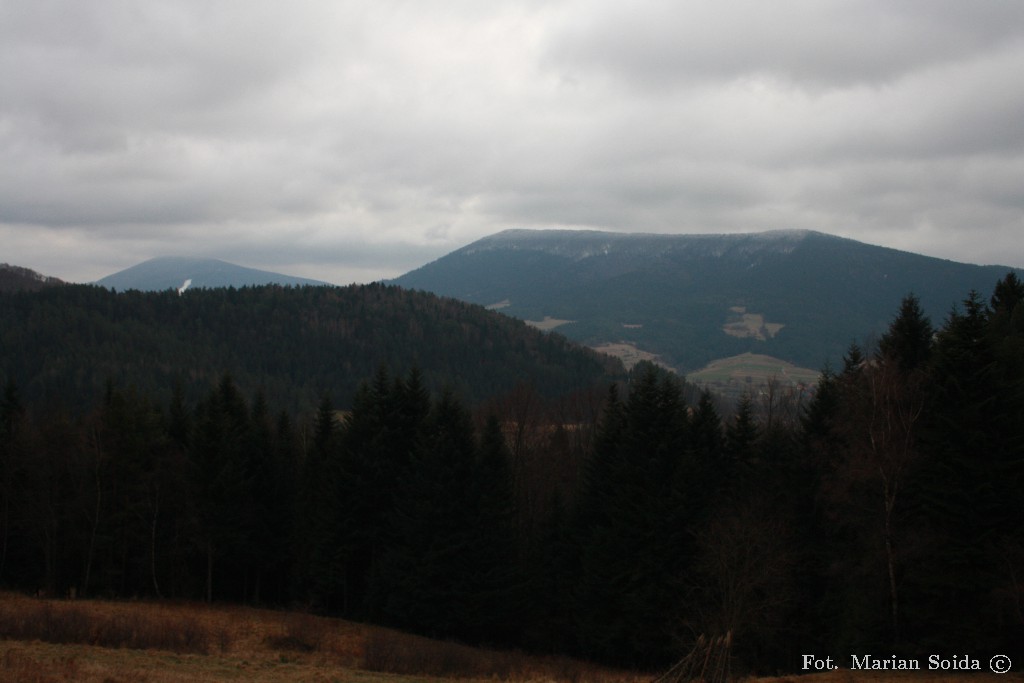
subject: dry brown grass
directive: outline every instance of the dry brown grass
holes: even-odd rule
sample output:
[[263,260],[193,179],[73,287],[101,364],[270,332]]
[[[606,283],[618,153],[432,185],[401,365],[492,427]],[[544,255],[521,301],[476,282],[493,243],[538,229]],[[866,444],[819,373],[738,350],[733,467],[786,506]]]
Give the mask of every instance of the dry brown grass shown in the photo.
[[226,649],[230,637],[224,629],[202,624],[192,615],[163,612],[149,613],[136,609],[96,610],[94,605],[9,599],[0,603],[0,637],[12,640],[36,640],[57,644],[87,644],[110,648],[149,649],[167,650],[177,653],[208,654],[213,648]]
[[[40,600],[10,593],[0,593],[0,683],[60,683],[70,681],[89,683],[210,683],[224,681],[340,683],[397,683],[457,681],[508,681],[512,683],[638,683],[652,676],[608,670],[567,658],[529,656],[518,652],[482,649],[432,640],[387,629],[302,613],[288,613],[242,607],[167,603]],[[948,672],[885,672],[840,670],[812,675],[757,679],[757,683],[948,683],[967,680],[977,683],[1023,683],[1022,674],[952,674]]]
[[240,680],[273,683],[300,681],[395,683],[457,679],[526,682],[594,681],[598,683],[633,683],[644,678],[603,669],[570,659],[530,657],[521,653],[481,649],[427,639],[391,630],[302,613],[287,613],[243,607],[168,603],[41,600],[4,592],[0,596],[0,681],[114,683],[199,683]]
[[409,675],[425,675],[447,680],[454,679],[569,682],[596,681],[603,683],[626,683],[650,678],[627,672],[618,672],[567,657],[526,655],[520,652],[471,647],[460,643],[439,641],[380,628],[367,628],[364,642],[365,649],[361,667],[368,670]]

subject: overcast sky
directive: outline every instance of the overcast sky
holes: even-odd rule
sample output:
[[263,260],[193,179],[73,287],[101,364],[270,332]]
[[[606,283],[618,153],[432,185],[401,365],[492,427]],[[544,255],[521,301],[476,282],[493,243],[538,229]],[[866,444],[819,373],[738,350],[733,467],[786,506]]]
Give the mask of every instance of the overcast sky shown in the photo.
[[0,0],[0,260],[73,281],[90,281],[157,255],[197,255],[344,284],[396,276],[479,238],[506,228],[590,228],[632,232],[707,233],[807,228],[964,262],[1024,265],[1024,2],[1012,0],[450,0],[158,0]]

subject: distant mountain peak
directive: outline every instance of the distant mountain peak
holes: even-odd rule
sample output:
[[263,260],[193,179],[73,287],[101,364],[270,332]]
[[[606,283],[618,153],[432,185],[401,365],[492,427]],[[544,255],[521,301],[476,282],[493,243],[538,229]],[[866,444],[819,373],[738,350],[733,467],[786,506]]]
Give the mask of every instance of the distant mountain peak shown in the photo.
[[641,234],[592,231],[514,229],[487,236],[395,280],[396,284],[499,308],[503,313],[533,321],[575,321],[557,329],[566,336],[593,347],[624,346],[653,354],[682,371],[694,370],[716,359],[749,352],[777,357],[806,367],[820,367],[827,362],[837,362],[852,340],[878,335],[887,328],[902,297],[914,291],[928,315],[937,320],[970,290],[986,292],[1008,269],[962,264],[864,243],[811,230],[780,230],[751,233],[705,234]]
[[120,290],[160,291],[174,289],[181,293],[190,288],[205,288],[238,287],[271,284],[297,286],[310,285],[317,286],[330,284],[325,282],[246,267],[213,258],[195,258],[180,256],[163,256],[151,259],[98,280],[96,284],[105,287]]

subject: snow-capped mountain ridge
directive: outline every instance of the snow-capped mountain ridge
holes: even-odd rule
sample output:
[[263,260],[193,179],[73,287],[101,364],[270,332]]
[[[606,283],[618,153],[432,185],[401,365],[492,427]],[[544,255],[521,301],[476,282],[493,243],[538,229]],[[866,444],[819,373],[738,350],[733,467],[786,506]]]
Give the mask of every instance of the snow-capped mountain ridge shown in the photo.
[[585,230],[545,230],[509,229],[481,239],[453,253],[460,254],[471,254],[495,250],[534,251],[580,260],[598,256],[618,255],[648,258],[666,254],[687,255],[698,257],[742,256],[757,252],[788,253],[810,235],[825,235],[807,230],[780,230],[755,233],[715,234],[686,234],[622,233]]

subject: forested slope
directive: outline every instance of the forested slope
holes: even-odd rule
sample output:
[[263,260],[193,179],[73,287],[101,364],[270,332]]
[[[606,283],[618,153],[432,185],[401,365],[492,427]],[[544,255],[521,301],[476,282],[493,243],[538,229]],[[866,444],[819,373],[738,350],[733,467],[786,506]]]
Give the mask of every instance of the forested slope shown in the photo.
[[383,364],[398,372],[420,367],[426,385],[434,390],[449,384],[462,399],[473,403],[524,382],[551,396],[607,379],[622,370],[614,361],[574,346],[558,335],[541,334],[519,322],[464,303],[382,285],[295,288],[276,286],[154,292],[113,292],[96,286],[68,286],[36,292],[17,292],[0,295],[0,347],[4,348],[0,372],[13,379],[26,399],[74,406],[92,399],[107,381],[129,384],[166,402],[176,383],[192,401],[225,372],[246,392],[261,388],[277,407],[311,412],[325,391],[341,408],[350,404],[357,384]]
[[25,290],[35,291],[46,287],[64,284],[60,279],[42,275],[30,269],[11,265],[4,263],[0,263],[0,292],[20,291]]
[[111,383],[76,415],[24,399],[9,381],[0,400],[0,584],[28,590],[123,597],[142,595],[293,605],[465,642],[500,643],[650,669],[666,667],[690,651],[698,636],[731,634],[734,672],[799,671],[806,653],[849,666],[852,654],[943,661],[982,668],[997,654],[1024,662],[1024,529],[1024,284],[1010,272],[986,299],[971,291],[945,320],[932,322],[913,295],[894,303],[889,327],[870,348],[848,347],[841,367],[824,373],[812,397],[769,386],[724,411],[709,393],[691,401],[678,379],[650,364],[636,367],[628,382],[551,401],[522,385],[471,409],[450,392],[429,391],[420,372],[368,374],[342,420],[325,397],[312,419],[270,409],[273,395],[240,389],[227,375],[214,379],[193,401],[176,392],[166,402],[123,383]]

